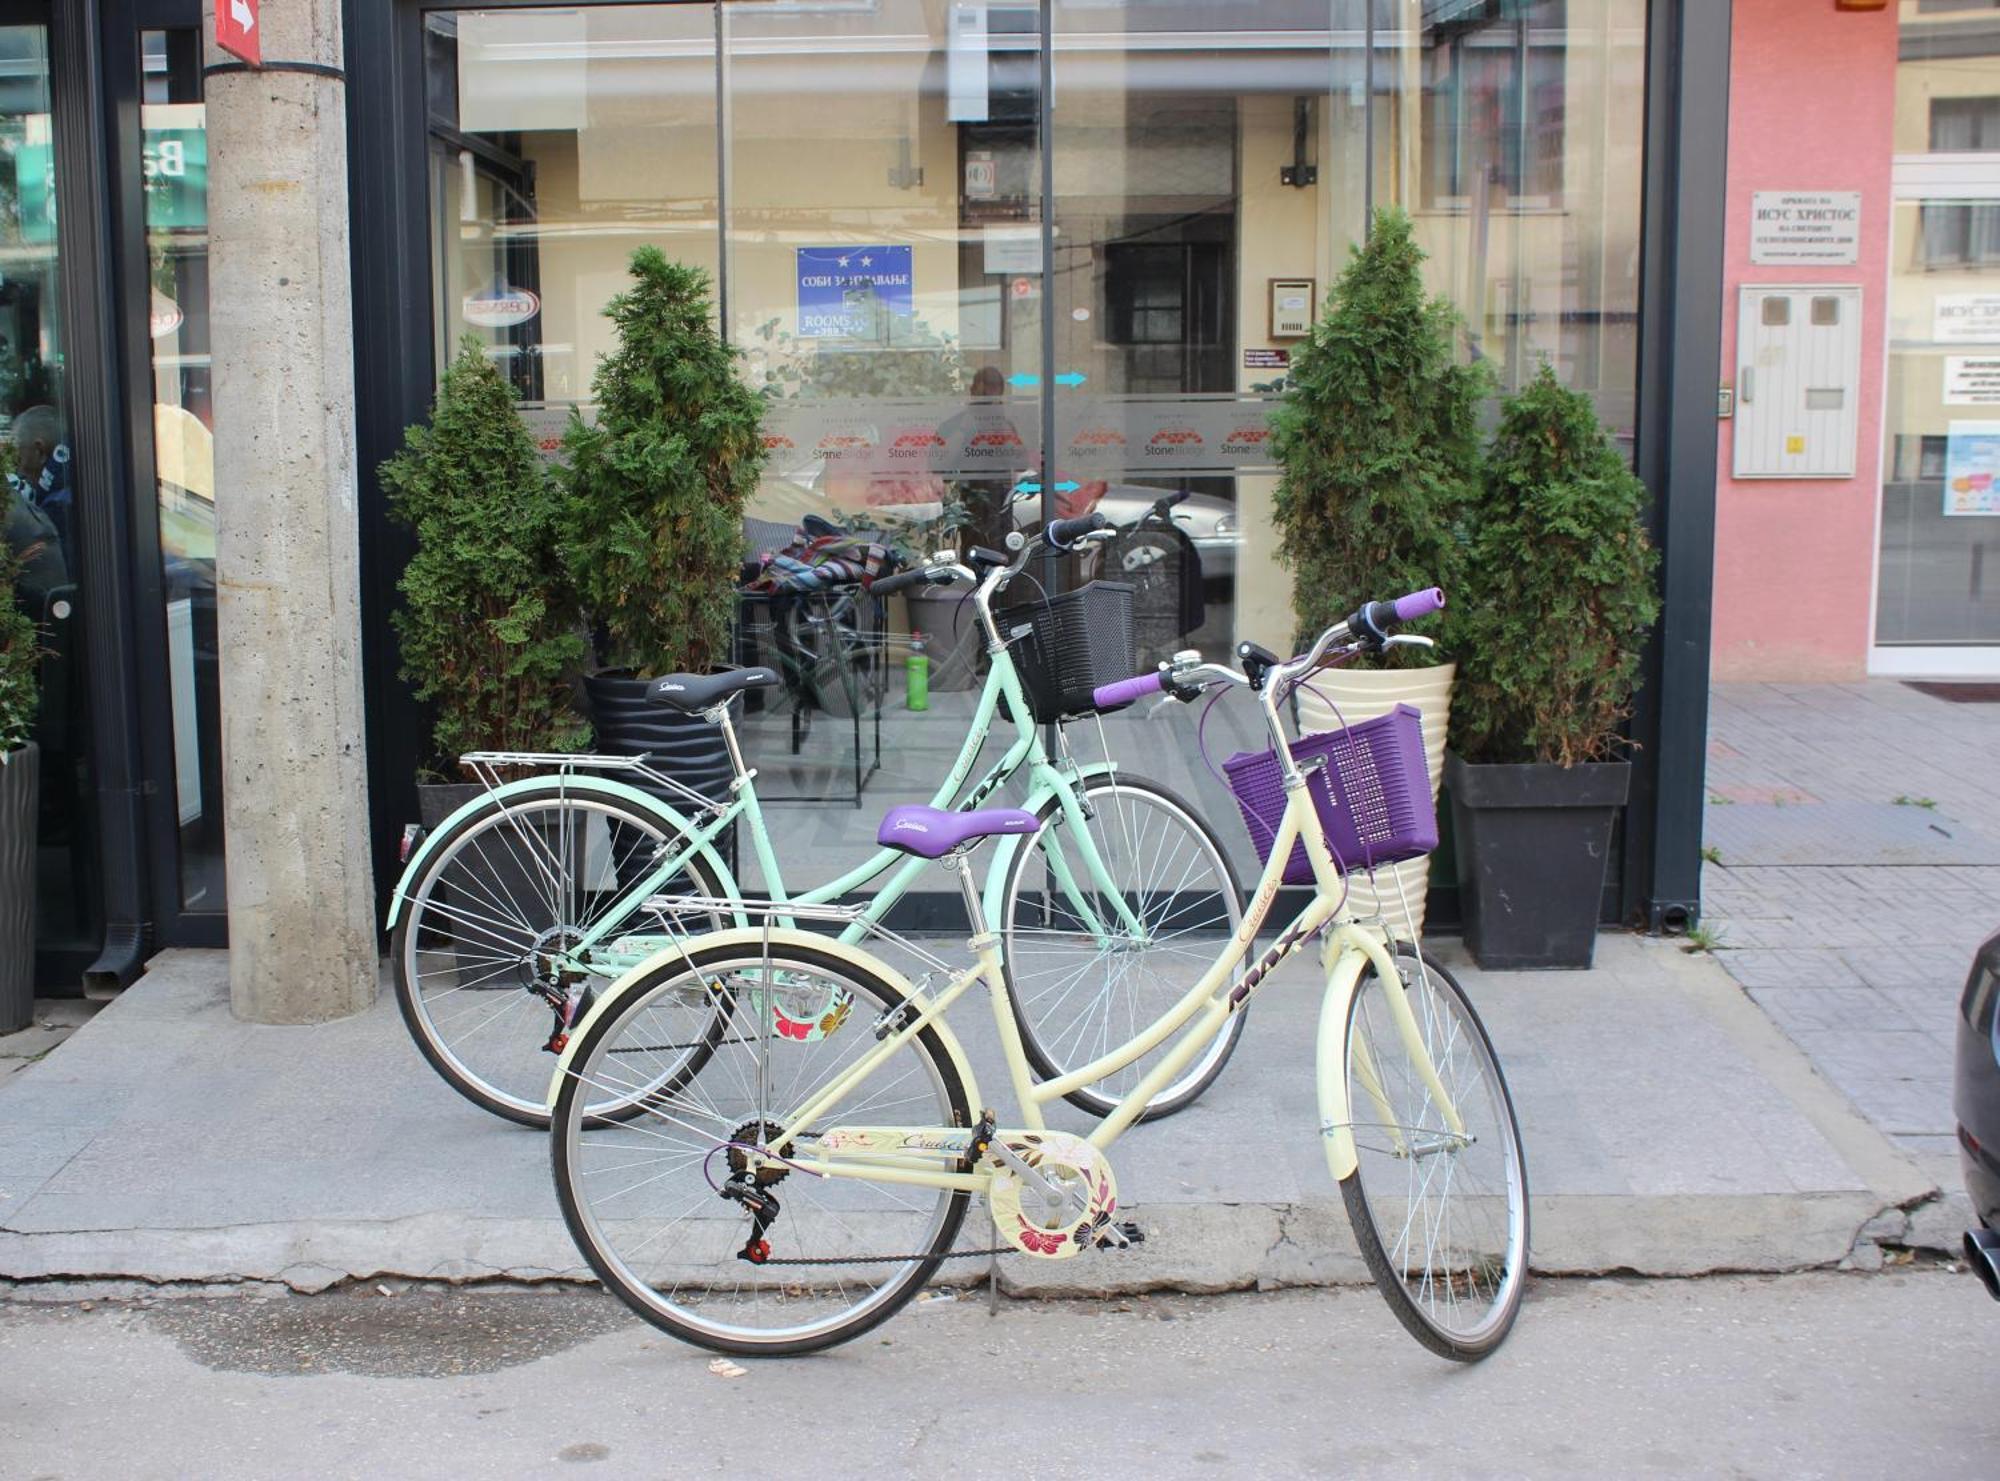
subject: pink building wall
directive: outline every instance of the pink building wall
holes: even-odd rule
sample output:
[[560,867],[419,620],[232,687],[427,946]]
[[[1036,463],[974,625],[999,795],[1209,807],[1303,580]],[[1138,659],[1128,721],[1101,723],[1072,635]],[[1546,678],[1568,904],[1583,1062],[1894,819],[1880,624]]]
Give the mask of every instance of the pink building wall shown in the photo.
[[[1732,43],[1722,382],[1736,383],[1737,291],[1745,283],[1860,284],[1864,309],[1856,477],[1838,480],[1737,480],[1731,476],[1734,426],[1724,420],[1719,440],[1712,671],[1716,679],[1840,680],[1864,675],[1873,621],[1872,588],[1882,464],[1884,372],[1898,20],[1894,5],[1877,12],[1837,13],[1829,0],[1735,0]],[[1860,191],[1862,198],[1859,262],[1840,267],[1758,266],[1749,262],[1752,193],[1759,190]]]

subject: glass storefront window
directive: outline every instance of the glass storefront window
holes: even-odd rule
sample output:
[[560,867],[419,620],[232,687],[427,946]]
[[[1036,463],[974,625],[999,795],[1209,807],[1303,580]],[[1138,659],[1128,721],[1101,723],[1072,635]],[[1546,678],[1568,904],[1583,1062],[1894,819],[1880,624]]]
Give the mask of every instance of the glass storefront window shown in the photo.
[[642,243],[656,244],[672,258],[716,273],[719,266],[714,5],[662,4],[535,10],[433,12],[426,16],[426,71],[433,212],[435,332],[440,368],[468,331],[489,344],[551,446],[572,403],[587,402],[594,365],[612,345],[612,327],[601,310],[624,285],[630,251]]
[[[469,326],[502,358],[551,445],[608,340],[601,312],[641,240],[718,273],[718,323],[769,400],[770,463],[745,528],[749,549],[772,547],[809,513],[893,537],[917,555],[1095,507],[1128,529],[1117,545],[1056,575],[1130,580],[1139,591],[1141,656],[1292,637],[1288,578],[1276,557],[1266,422],[1295,347],[1377,205],[1401,205],[1415,217],[1431,284],[1466,312],[1465,354],[1485,356],[1512,387],[1550,360],[1630,445],[1635,399],[1646,0],[1512,0],[1502,5],[1383,0],[1254,0],[1221,9],[1173,0],[725,0],[717,3],[429,13],[426,50],[439,365]],[[883,632],[856,617],[855,639],[893,716],[911,628],[928,626],[934,693],[968,693],[977,651],[962,655],[964,689],[950,688],[951,609],[896,605]],[[879,750],[888,773],[869,803],[928,792],[928,744],[914,727]],[[797,724],[758,738],[767,784],[811,751]],[[839,715],[814,733],[831,746],[854,741]]]
[[191,27],[140,32],[142,95],[139,120],[150,304],[148,312],[153,396],[153,443],[173,745],[175,817],[179,828],[179,900],[184,911],[220,912],[225,906],[216,585],[216,518],[210,364],[206,135],[199,32]]
[[1397,144],[1394,158],[1378,168],[1377,200],[1405,204],[1416,217],[1432,285],[1459,305],[1469,321],[1470,348],[1493,363],[1504,387],[1519,387],[1548,361],[1567,384],[1593,394],[1601,416],[1628,449],[1635,424],[1646,7],[1642,0],[1517,0],[1506,5],[1426,5],[1392,4],[1392,22],[1379,32],[1378,70],[1385,64],[1397,79],[1386,88],[1387,122]]
[[58,285],[58,224],[47,33],[41,26],[0,26],[0,426],[0,534],[24,564],[15,588],[0,598],[13,601],[37,623],[45,652],[39,675],[41,705],[32,738],[41,749],[36,942],[45,948],[86,945],[92,929],[86,871],[89,832],[84,769],[88,751],[77,584],[81,567],[61,369],[63,363]]

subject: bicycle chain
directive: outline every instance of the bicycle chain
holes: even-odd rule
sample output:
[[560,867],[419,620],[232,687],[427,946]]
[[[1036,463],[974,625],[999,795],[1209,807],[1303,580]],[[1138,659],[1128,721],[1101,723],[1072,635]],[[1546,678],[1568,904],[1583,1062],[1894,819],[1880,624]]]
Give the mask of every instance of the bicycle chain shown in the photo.
[[[927,1254],[912,1254],[868,1257],[811,1257],[769,1258],[755,1263],[757,1269],[781,1266],[823,1266],[840,1265],[897,1264],[933,1258]],[[980,1257],[1020,1253],[1016,1246],[1008,1245],[983,1249],[955,1250],[935,1258],[942,1260]]]

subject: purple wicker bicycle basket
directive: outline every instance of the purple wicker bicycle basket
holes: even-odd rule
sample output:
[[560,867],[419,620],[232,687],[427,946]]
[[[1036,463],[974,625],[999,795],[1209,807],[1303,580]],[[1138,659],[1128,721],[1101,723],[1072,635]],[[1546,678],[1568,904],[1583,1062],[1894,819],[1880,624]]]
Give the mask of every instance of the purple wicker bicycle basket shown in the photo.
[[[1308,773],[1308,785],[1336,861],[1346,871],[1387,865],[1433,852],[1438,842],[1437,820],[1427,769],[1420,711],[1401,703],[1385,715],[1336,730],[1304,736],[1289,748],[1298,763],[1325,756],[1327,765]],[[1224,770],[1261,860],[1267,861],[1286,807],[1282,776],[1275,750],[1239,753],[1224,762]],[[1282,876],[1285,885],[1310,884],[1315,879],[1302,842],[1295,846]]]

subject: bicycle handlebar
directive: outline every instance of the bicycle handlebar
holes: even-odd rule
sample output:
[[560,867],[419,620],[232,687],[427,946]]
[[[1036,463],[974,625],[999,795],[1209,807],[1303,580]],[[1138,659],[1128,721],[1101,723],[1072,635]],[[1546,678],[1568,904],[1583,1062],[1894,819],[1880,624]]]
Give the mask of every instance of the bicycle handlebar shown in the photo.
[[1415,591],[1393,600],[1365,603],[1347,619],[1345,625],[1351,634],[1377,645],[1399,626],[1443,609],[1446,603],[1442,588],[1431,587]]
[[1411,621],[1441,610],[1446,606],[1445,594],[1440,587],[1429,587],[1406,595],[1395,600],[1392,604],[1397,620],[1403,622]]
[[886,596],[923,583],[948,584],[954,579],[954,573],[947,567],[917,567],[886,577],[876,579],[868,588],[873,595]]
[[[1442,589],[1433,587],[1413,592],[1392,601],[1364,603],[1353,615],[1325,631],[1307,654],[1270,667],[1269,672],[1279,674],[1281,681],[1295,681],[1319,666],[1327,651],[1337,643],[1353,639],[1358,647],[1379,647],[1395,627],[1442,610],[1447,603]],[[1192,701],[1205,683],[1219,680],[1261,688],[1265,683],[1217,664],[1177,665],[1104,685],[1093,690],[1093,704],[1100,709],[1124,704],[1148,694],[1163,690],[1177,698]]]
[[1094,512],[1088,515],[1053,521],[1047,526],[1045,537],[1048,544],[1060,550],[1067,550],[1076,539],[1094,532],[1112,527],[1111,521],[1101,512]]
[[1160,691],[1163,683],[1163,673],[1157,671],[1132,677],[1097,687],[1092,693],[1093,704],[1096,708],[1105,709],[1129,703],[1146,695]]

